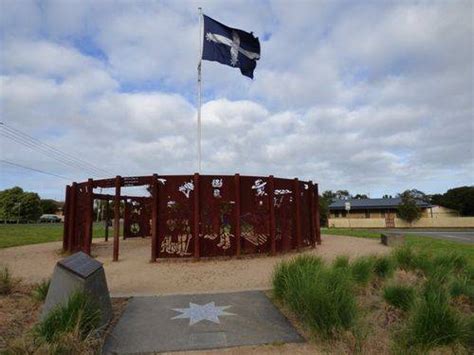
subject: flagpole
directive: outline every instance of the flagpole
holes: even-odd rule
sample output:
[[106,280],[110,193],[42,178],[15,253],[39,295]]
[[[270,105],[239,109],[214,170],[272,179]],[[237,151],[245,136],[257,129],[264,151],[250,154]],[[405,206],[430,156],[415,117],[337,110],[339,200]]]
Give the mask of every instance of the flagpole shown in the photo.
[[201,173],[201,111],[202,97],[201,90],[202,92],[201,75],[202,53],[202,45],[203,41],[202,36],[203,29],[202,28],[203,24],[202,9],[201,7],[198,8],[199,12],[199,60],[197,69],[198,71],[198,101],[197,124],[197,140],[198,162],[198,173]]

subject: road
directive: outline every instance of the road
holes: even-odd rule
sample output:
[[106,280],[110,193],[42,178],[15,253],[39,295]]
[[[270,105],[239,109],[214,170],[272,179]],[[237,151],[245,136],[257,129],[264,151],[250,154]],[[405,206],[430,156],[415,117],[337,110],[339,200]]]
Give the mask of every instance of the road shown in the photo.
[[469,243],[474,244],[474,229],[390,229],[388,230],[380,230],[381,233],[389,231],[394,232],[407,233],[420,236],[425,236],[459,242],[464,243]]

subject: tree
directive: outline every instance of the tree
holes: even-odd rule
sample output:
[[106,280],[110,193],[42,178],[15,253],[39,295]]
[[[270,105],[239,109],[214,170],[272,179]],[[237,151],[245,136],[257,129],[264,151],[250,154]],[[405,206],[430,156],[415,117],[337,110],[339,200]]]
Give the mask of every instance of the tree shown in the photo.
[[385,199],[389,199],[393,198],[392,195],[385,194],[385,196],[384,194],[382,198]]
[[401,198],[401,203],[398,205],[397,212],[398,217],[406,221],[411,224],[413,222],[421,218],[422,213],[420,207],[416,204],[418,194],[412,190],[407,190],[399,195]]
[[438,205],[453,209],[457,211],[463,216],[474,216],[474,186],[464,186],[450,189],[445,193],[441,195],[439,194],[433,195],[431,198],[431,202]]
[[0,191],[0,217],[5,223],[9,221],[16,221],[18,222],[22,220],[31,221],[35,221],[40,217],[41,213],[40,199],[38,194],[30,192],[24,192],[22,188],[18,187],[13,187],[13,188]]
[[329,206],[333,199],[325,197],[324,198],[324,194],[323,196],[319,196],[319,205],[320,225],[322,226],[326,226],[328,225],[329,211]]
[[58,210],[59,204],[57,201],[50,199],[42,199],[40,202],[41,209],[43,214],[53,214]]
[[368,199],[368,196],[365,194],[356,194],[356,195],[352,197],[355,199]]
[[24,190],[19,187],[13,187],[13,188],[0,191],[0,218],[5,222],[15,220],[19,218],[18,211],[14,209],[19,203]]
[[19,207],[18,205],[19,211],[20,219],[28,221],[37,221],[42,214],[41,205],[41,201],[39,196],[37,193],[29,192],[25,192],[21,197]]

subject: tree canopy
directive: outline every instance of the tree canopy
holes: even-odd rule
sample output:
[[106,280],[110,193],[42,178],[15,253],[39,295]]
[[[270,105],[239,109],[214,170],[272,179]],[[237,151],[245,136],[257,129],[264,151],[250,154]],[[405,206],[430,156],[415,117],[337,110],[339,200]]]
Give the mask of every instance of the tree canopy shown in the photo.
[[474,216],[474,186],[463,186],[458,188],[449,189],[446,193],[442,194],[436,194],[431,197],[431,203],[438,205],[458,211],[462,216]]
[[40,197],[37,193],[31,192],[25,192],[21,187],[14,187],[0,191],[0,220],[5,222],[16,221],[37,221],[43,212],[42,210]]

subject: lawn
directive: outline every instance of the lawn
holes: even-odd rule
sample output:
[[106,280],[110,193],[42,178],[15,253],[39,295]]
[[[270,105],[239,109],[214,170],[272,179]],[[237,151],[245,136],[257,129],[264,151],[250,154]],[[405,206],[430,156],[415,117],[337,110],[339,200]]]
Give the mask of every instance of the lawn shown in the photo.
[[[459,252],[469,258],[474,263],[474,245],[470,244],[455,242],[433,238],[420,236],[407,233],[405,236],[407,245],[427,251],[434,252],[434,253],[447,250]],[[350,236],[362,238],[367,238],[380,239],[381,232],[369,230],[360,230],[333,228],[330,229],[326,228],[322,228],[320,233],[328,235],[337,235]]]
[[[4,248],[24,245],[50,242],[62,240],[63,230],[63,223],[57,223],[51,224],[0,224],[0,248]],[[105,230],[103,223],[94,223],[93,230],[93,237],[104,237]],[[113,236],[112,227],[109,230],[109,236]]]

